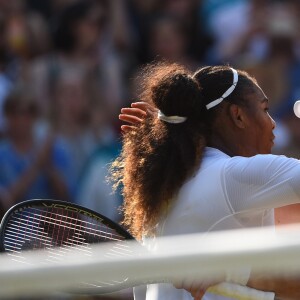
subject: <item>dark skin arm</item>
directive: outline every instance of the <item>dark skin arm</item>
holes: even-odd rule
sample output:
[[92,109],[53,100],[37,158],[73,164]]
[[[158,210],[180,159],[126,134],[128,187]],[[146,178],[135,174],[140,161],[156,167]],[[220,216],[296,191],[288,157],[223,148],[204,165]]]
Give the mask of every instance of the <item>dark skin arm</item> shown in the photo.
[[287,274],[281,274],[278,277],[262,275],[258,275],[254,274],[255,275],[251,276],[247,284],[247,286],[260,290],[267,291],[271,291],[275,292],[276,299],[285,300],[296,300],[300,299],[300,279]]

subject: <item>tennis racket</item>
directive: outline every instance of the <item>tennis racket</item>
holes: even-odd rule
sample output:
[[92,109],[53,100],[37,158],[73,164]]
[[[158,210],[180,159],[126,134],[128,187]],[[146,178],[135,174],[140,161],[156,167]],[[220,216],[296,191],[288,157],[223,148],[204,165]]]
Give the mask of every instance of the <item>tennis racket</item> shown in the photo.
[[[49,253],[45,262],[49,264],[61,261],[67,256],[70,251],[75,249],[83,255],[87,256],[92,255],[90,245],[93,244],[113,241],[112,246],[108,247],[106,253],[100,253],[107,257],[114,256],[133,255],[126,241],[134,239],[127,231],[118,224],[106,217],[94,211],[72,203],[56,200],[43,200],[37,199],[22,202],[9,209],[3,218],[0,227],[0,251],[8,253],[15,260],[25,263],[24,258],[25,251],[39,249],[43,249]],[[127,287],[126,281],[129,279],[125,278],[120,280],[112,282],[96,282],[82,283],[78,289],[78,293],[99,294],[115,291]]]
[[[57,200],[40,200],[38,199],[25,201],[14,206],[6,212],[2,220],[0,227],[0,251],[8,253],[14,261],[30,264],[26,259],[25,251],[39,249],[44,249],[48,254],[44,260],[37,263],[42,264],[52,264],[64,260],[69,254],[71,250],[76,250],[84,256],[89,256],[96,255],[92,252],[91,244],[94,244],[112,241],[111,246],[105,248],[106,250],[96,254],[105,257],[121,257],[128,256],[135,257],[139,254],[136,249],[138,242],[135,243],[133,251],[130,242],[135,239],[122,227],[108,218],[87,208],[74,204]],[[71,293],[88,294],[101,294],[113,292],[126,288],[138,285],[163,282],[172,282],[172,279],[161,278],[151,279],[140,278],[137,273],[137,278],[130,278],[126,277],[104,282],[93,281],[81,283],[74,288]],[[214,230],[216,226],[239,213],[235,213],[224,217],[214,224],[208,231]],[[141,252],[147,251],[143,246]]]

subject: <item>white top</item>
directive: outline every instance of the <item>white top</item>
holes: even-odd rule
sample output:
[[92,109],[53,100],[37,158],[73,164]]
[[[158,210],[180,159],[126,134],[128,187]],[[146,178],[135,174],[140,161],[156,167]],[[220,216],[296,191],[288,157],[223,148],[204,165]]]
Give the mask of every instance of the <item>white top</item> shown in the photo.
[[[157,236],[162,236],[230,229],[249,227],[259,227],[269,225],[274,225],[274,208],[300,202],[300,164],[298,160],[283,156],[269,155],[257,155],[249,158],[245,157],[230,157],[217,149],[206,147],[199,171],[183,185],[167,213],[161,217],[162,221],[158,223]],[[168,300],[192,299],[189,293],[183,290],[179,290],[170,285],[162,284],[148,286],[146,300],[153,300],[161,299]],[[231,278],[235,282],[243,284],[247,282],[250,271],[238,278]]]

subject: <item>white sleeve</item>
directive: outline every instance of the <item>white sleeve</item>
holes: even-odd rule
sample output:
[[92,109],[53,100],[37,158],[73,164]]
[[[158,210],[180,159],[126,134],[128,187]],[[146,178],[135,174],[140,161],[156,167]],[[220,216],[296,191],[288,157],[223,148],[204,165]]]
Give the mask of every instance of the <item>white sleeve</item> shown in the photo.
[[251,210],[274,208],[300,202],[300,161],[296,159],[273,155],[258,155],[249,158],[243,157],[234,157],[230,159],[224,168],[223,179],[224,188],[227,194],[227,199],[229,204],[235,212]]

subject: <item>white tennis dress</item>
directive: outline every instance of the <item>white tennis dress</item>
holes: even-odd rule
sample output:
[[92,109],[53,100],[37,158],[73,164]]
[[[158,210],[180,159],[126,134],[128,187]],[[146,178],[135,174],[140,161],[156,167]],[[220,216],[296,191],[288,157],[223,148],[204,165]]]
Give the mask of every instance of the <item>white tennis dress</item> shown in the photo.
[[[214,148],[206,147],[199,171],[183,185],[168,211],[162,217],[157,229],[157,236],[164,236],[239,228],[267,226],[274,225],[274,208],[300,202],[300,164],[298,160],[276,155],[257,155],[249,158],[245,157],[230,157],[224,153]],[[179,290],[168,284],[157,284],[147,286],[146,300],[175,300],[192,299],[189,293],[184,290]],[[232,276],[231,280],[244,285],[249,278],[250,270]]]

